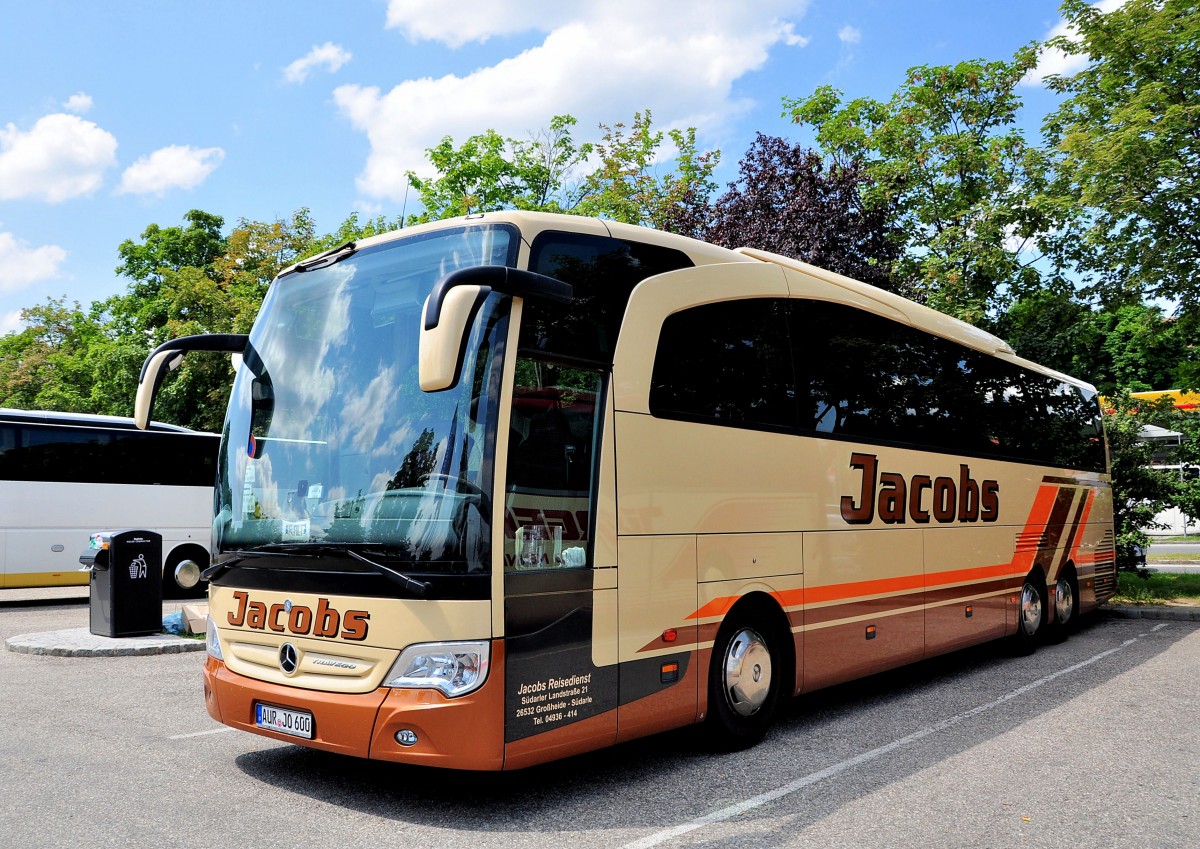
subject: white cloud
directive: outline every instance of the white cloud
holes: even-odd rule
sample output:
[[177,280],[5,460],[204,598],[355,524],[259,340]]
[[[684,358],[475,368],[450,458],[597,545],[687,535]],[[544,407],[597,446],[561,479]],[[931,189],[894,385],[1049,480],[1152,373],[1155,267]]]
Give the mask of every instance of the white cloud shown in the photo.
[[471,4],[472,16],[450,4],[423,2],[391,3],[388,25],[402,29],[409,38],[435,40],[451,46],[496,35],[535,29],[549,30],[541,44],[469,74],[407,80],[385,92],[376,86],[344,85],[334,90],[334,101],[353,126],[367,134],[372,149],[358,181],[359,191],[370,197],[400,200],[405,192],[405,171],[424,169],[424,151],[448,134],[459,140],[489,128],[518,138],[545,126],[554,114],[570,113],[579,120],[579,136],[594,136],[597,123],[629,122],[635,111],[651,108],[656,126],[695,126],[703,132],[718,132],[748,105],[732,96],[733,82],[766,64],[770,50],[778,45],[804,46],[788,19],[803,15],[809,0],[744,0],[736,5],[718,0],[671,1],[648,4],[641,0],[586,0],[576,3],[500,0],[483,7]]
[[24,324],[21,318],[21,310],[16,310],[4,314],[0,314],[0,335],[19,332],[24,328]]
[[225,154],[220,147],[198,148],[188,146],[172,145],[158,150],[147,156],[142,156],[124,171],[117,194],[146,194],[162,196],[172,189],[191,189],[201,184],[222,162]]
[[839,30],[837,35],[840,41],[847,44],[858,44],[861,40],[861,31],[857,28],[849,25],[845,25]]
[[[65,250],[55,245],[46,245],[34,248],[7,232],[0,232],[0,292],[14,292],[24,289],[37,282],[59,276],[61,264],[65,261],[67,254]],[[6,323],[12,317],[7,315]]]
[[91,96],[83,92],[77,92],[62,104],[62,108],[68,112],[81,115],[90,111],[93,105],[93,100]]
[[92,193],[101,185],[105,171],[116,164],[116,137],[91,122],[63,112],[41,117],[29,132],[23,132],[11,123],[0,131],[0,200],[35,198],[54,203]]
[[568,21],[577,13],[576,5],[558,0],[525,0],[521,2],[504,1],[483,3],[448,3],[443,0],[389,0],[386,27],[400,30],[410,41],[436,41],[455,48],[469,42],[483,42],[494,36],[507,35],[528,31],[548,32]]
[[[1042,85],[1048,75],[1071,76],[1086,68],[1089,60],[1086,55],[1073,54],[1069,55],[1058,49],[1043,48],[1040,52],[1037,66],[1021,82],[1027,85]],[[1065,35],[1072,41],[1078,41],[1078,33],[1063,20],[1059,21],[1042,40],[1047,41],[1052,38]],[[1100,0],[1092,5],[1100,12],[1106,14],[1122,7],[1127,0]]]
[[784,43],[788,46],[806,47],[811,41],[810,37],[797,35],[794,30],[794,25],[791,23],[784,23],[781,27],[781,32]]
[[303,57],[294,61],[283,69],[283,76],[286,81],[292,83],[301,83],[305,81],[313,69],[321,67],[331,73],[335,72],[352,59],[352,54],[340,46],[327,41],[324,45],[315,46]]

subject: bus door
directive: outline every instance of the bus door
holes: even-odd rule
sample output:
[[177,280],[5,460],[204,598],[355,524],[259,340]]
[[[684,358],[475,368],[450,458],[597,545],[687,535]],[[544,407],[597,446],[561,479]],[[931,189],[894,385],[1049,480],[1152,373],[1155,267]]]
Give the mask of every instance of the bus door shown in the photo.
[[616,611],[614,563],[597,563],[594,531],[606,391],[603,372],[525,357],[517,358],[508,444],[504,513],[505,531],[505,725],[506,769],[613,744],[616,733],[617,669],[614,658],[605,658],[605,646],[615,646]]

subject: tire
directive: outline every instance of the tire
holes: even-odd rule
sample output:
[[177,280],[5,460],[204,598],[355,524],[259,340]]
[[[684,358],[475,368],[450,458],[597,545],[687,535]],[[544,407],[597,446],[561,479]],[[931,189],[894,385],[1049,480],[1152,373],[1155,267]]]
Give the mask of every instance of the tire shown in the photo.
[[191,587],[185,587],[179,584],[176,579],[176,569],[184,562],[189,560],[195,563],[201,571],[208,565],[208,554],[199,548],[180,547],[172,551],[165,561],[162,579],[162,594],[164,599],[177,599],[200,598],[207,593],[207,583],[201,582]]
[[1019,599],[1017,630],[1013,640],[1014,652],[1021,655],[1027,655],[1032,653],[1044,636],[1048,612],[1046,585],[1039,572],[1033,572],[1024,579]]
[[1060,575],[1056,582],[1054,608],[1055,620],[1049,632],[1049,636],[1056,641],[1060,641],[1066,638],[1074,628],[1078,617],[1078,610],[1079,602],[1076,582],[1073,573],[1069,571]]
[[732,751],[747,748],[759,742],[768,729],[779,701],[780,682],[783,678],[780,646],[773,631],[757,623],[748,616],[735,613],[722,625],[715,642],[709,668],[707,734],[710,743],[719,750]]

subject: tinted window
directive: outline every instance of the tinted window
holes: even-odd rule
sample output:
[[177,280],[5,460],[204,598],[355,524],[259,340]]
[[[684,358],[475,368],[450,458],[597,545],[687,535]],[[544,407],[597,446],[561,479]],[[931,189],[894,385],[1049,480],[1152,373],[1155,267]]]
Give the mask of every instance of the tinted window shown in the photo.
[[1101,470],[1105,464],[1100,414],[1093,398],[1072,385],[898,323],[847,306],[817,301],[789,301],[792,348],[798,379],[801,429],[850,438],[909,444],[917,447],[1027,461],[1045,465]]
[[795,384],[789,353],[783,301],[759,299],[724,302],[689,309],[667,317],[661,332],[654,365],[650,395],[650,410],[657,416],[742,426],[793,429],[797,426]]
[[15,480],[155,485],[213,486],[219,438],[213,435],[39,425],[5,425],[0,443],[0,479]]
[[678,250],[605,237],[547,231],[536,237],[531,248],[530,270],[574,285],[575,301],[567,306],[526,300],[519,345],[520,349],[603,363],[610,363],[626,305],[633,287],[648,277],[694,265],[689,257]]

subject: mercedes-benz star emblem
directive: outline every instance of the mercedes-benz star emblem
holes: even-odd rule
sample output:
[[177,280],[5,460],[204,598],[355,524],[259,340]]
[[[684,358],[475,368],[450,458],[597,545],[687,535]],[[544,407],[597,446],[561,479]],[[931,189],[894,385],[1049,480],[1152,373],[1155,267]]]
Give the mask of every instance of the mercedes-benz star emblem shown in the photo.
[[291,675],[295,672],[298,666],[298,653],[294,646],[290,643],[285,643],[281,648],[279,654],[279,665],[284,674]]

